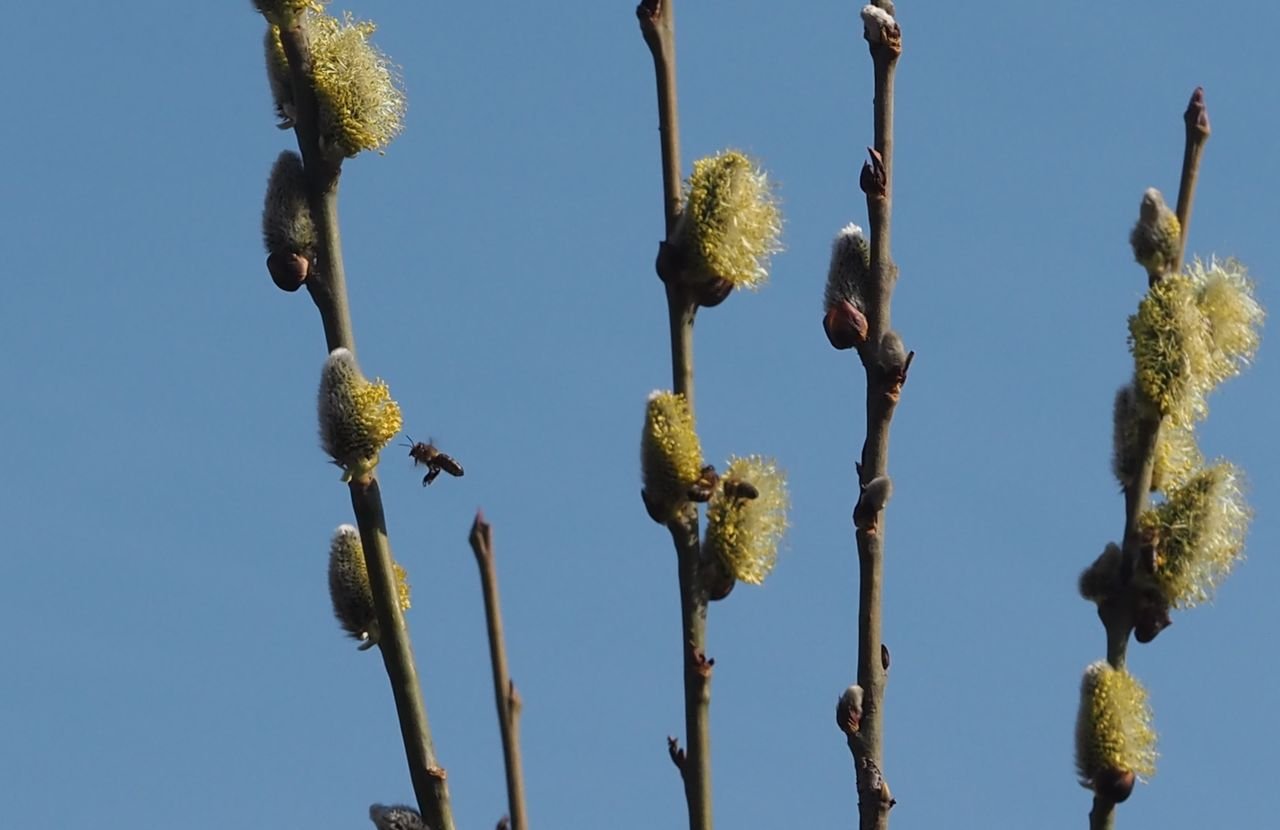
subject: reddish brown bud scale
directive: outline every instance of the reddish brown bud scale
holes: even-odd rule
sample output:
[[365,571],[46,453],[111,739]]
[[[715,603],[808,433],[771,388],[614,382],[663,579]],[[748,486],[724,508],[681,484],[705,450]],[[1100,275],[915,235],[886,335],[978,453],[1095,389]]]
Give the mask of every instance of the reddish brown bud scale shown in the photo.
[[865,315],[846,299],[828,309],[823,320],[823,327],[830,343],[836,350],[842,350],[859,347],[867,342],[868,332],[868,323]]
[[691,287],[692,295],[695,302],[700,306],[708,308],[718,306],[733,292],[733,283],[726,279],[716,277],[702,283],[697,284]]
[[297,291],[303,284],[309,274],[310,266],[309,260],[303,255],[296,253],[273,253],[267,259],[267,268],[275,285],[282,290],[289,292]]
[[1134,772],[1128,770],[1108,769],[1099,773],[1093,780],[1093,789],[1098,796],[1117,804],[1124,802],[1131,794],[1136,783],[1136,776]]

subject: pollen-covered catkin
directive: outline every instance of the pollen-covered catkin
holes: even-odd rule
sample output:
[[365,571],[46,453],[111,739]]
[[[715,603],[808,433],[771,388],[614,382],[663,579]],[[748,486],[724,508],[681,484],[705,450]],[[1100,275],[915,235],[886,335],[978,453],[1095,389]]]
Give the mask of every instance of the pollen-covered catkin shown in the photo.
[[[749,584],[761,584],[774,567],[781,538],[786,529],[789,500],[785,477],[774,461],[759,455],[731,459],[720,486],[708,505],[706,531],[704,541],[704,557],[719,557],[736,579]],[[734,481],[750,483],[755,497],[743,497],[741,488],[726,488],[725,483]]]
[[380,452],[401,429],[403,422],[400,407],[391,397],[386,383],[380,380],[368,381],[361,372],[352,353],[348,349],[338,348],[331,353],[323,369],[318,398],[321,446],[344,471],[343,481],[368,474],[377,465]]
[[[1099,785],[1125,780],[1127,773],[1146,778],[1155,773],[1156,739],[1146,692],[1140,683],[1126,671],[1113,668],[1105,661],[1099,661],[1086,668],[1081,686],[1081,696],[1076,728],[1076,767],[1080,784],[1103,794]],[[1119,799],[1114,792],[1106,795],[1120,802],[1128,793]]]
[[1169,489],[1164,502],[1143,514],[1139,526],[1155,540],[1156,561],[1154,567],[1154,577],[1169,604],[1177,608],[1191,607],[1208,600],[1242,557],[1250,513],[1244,502],[1239,469],[1227,462],[1220,462],[1197,472],[1177,487]]
[[406,101],[399,79],[388,57],[373,46],[369,40],[376,28],[371,22],[355,22],[348,16],[341,20],[325,14],[308,14],[306,19],[311,48],[311,75],[319,111],[319,127],[321,146],[331,158],[352,157],[365,150],[380,150],[389,144],[403,129]]
[[296,118],[296,106],[290,66],[280,38],[280,27],[269,22],[264,36],[264,46],[266,67],[270,91],[281,129],[293,128]]
[[770,256],[780,250],[781,214],[767,175],[741,152],[730,150],[698,160],[687,183],[687,200],[673,237],[685,277],[696,286],[724,280],[734,288],[759,288],[767,279]]
[[643,494],[651,515],[660,523],[669,520],[679,506],[689,501],[689,488],[699,479],[704,465],[700,443],[695,429],[693,415],[684,396],[656,389],[648,398],[641,443],[641,462]]

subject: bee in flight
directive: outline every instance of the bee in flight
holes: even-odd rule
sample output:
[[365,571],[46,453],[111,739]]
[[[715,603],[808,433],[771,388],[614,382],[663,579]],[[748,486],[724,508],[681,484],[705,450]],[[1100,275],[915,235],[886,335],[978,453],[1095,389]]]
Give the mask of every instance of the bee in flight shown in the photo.
[[409,448],[409,454],[415,464],[427,467],[428,471],[423,479],[423,486],[430,485],[442,472],[446,472],[455,477],[460,477],[464,475],[463,467],[452,457],[439,450],[432,441],[424,442],[415,442],[409,437],[409,444],[402,444]]

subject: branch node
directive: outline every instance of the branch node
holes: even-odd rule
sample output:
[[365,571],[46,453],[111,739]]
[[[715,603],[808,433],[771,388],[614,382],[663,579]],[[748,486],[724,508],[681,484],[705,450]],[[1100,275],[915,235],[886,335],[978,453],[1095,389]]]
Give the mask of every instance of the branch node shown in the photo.
[[880,769],[874,760],[865,756],[859,759],[858,772],[858,788],[860,796],[865,797],[870,796],[879,802],[880,808],[887,812],[897,803],[891,793],[889,786]]
[[509,719],[513,719],[519,715],[522,709],[523,702],[519,694],[513,681],[508,680],[508,685],[506,706]]
[[426,768],[426,774],[432,778],[441,781],[447,780],[447,773],[444,767],[437,766],[431,766]]
[[865,194],[872,197],[885,197],[887,190],[887,171],[881,153],[872,147],[867,147],[870,160],[864,163],[860,176],[860,187]]

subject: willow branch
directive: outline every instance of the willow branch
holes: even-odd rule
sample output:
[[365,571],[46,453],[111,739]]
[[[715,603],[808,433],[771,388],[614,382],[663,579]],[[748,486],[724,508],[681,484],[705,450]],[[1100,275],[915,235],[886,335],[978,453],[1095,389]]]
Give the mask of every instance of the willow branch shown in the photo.
[[[1136,477],[1125,486],[1125,528],[1123,542],[1123,574],[1133,574],[1137,568],[1143,542],[1139,527],[1140,518],[1147,511],[1155,462],[1155,455],[1163,420],[1148,402],[1139,409],[1150,413],[1139,419],[1137,427],[1137,447],[1141,461]],[[1185,142],[1176,212],[1181,228],[1178,261],[1166,273],[1179,273],[1186,248],[1193,200],[1204,146],[1210,134],[1209,121],[1202,88],[1196,87],[1184,112]],[[1106,632],[1108,664],[1117,669],[1125,668],[1128,642],[1135,629],[1135,612],[1139,599],[1131,582],[1128,590],[1100,604],[1098,612]],[[1090,830],[1108,830],[1114,826],[1115,802],[1095,794],[1090,817]],[[1142,389],[1135,389],[1136,394],[1142,396]]]
[[1090,830],[1111,830],[1114,826],[1115,803],[1095,795],[1092,808],[1089,814],[1089,824]]
[[304,163],[308,200],[318,238],[318,265],[304,283],[321,316],[329,351],[342,347],[356,353],[353,330],[346,290],[337,205],[341,164],[326,157],[320,148],[318,108],[310,71],[310,50],[306,31],[299,21],[290,26],[281,26],[281,42],[290,67],[296,110],[294,130]]
[[492,527],[485,521],[482,512],[477,512],[468,538],[479,568],[484,602],[497,712],[503,748],[509,812],[508,826],[513,830],[528,830],[518,726],[522,702],[509,675],[495,562],[493,552]]
[[[694,404],[693,363],[693,327],[697,306],[679,280],[665,270],[663,254],[674,233],[682,205],[682,193],[677,98],[673,0],[644,0],[635,8],[641,32],[653,58],[657,91],[663,186],[663,208],[666,238],[659,252],[658,271],[666,285],[670,333],[673,391],[684,396],[692,412]],[[668,523],[677,555],[681,603],[683,669],[687,749],[679,766],[683,780],[691,830],[712,830],[712,812],[709,717],[711,662],[706,656],[705,643],[708,596],[699,579],[700,548],[699,516],[691,504]]]
[[[859,182],[866,196],[869,222],[870,274],[865,300],[869,339],[859,350],[866,374],[867,434],[858,468],[862,488],[875,478],[887,475],[890,425],[911,358],[900,359],[889,341],[899,342],[891,329],[891,299],[898,272],[891,255],[894,88],[894,74],[901,51],[901,32],[896,25],[868,33],[874,69],[874,145]],[[857,679],[863,691],[862,713],[857,735],[850,735],[849,746],[854,759],[859,797],[860,828],[882,830],[888,826],[888,813],[894,802],[883,774],[883,704],[887,673],[882,658],[882,614],[884,506],[858,517],[856,538],[859,558],[859,597]]]
[[[380,493],[376,479],[372,475],[350,482],[351,499],[363,547],[381,634],[379,644],[394,697],[411,779],[421,814],[435,830],[453,830],[446,775],[436,758],[409,637],[398,598]],[[318,267],[305,283],[321,317],[329,352],[342,346],[356,352],[346,287],[337,207],[340,166],[321,151],[317,100],[310,73],[310,50],[306,32],[299,19],[281,27],[280,38],[290,68],[296,111],[294,129],[303,159],[309,205],[318,237]]]
[[380,632],[379,646],[393,693],[412,782],[421,813],[431,827],[452,830],[453,824],[445,770],[438,763],[418,679],[409,635],[400,606],[378,483],[376,479],[371,476],[351,481],[350,492],[367,564]]
[[652,53],[657,87],[663,182],[664,212],[667,238],[671,236],[680,213],[682,200],[676,74],[673,0],[644,0],[635,8],[644,40]]

